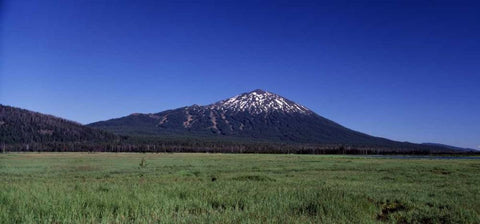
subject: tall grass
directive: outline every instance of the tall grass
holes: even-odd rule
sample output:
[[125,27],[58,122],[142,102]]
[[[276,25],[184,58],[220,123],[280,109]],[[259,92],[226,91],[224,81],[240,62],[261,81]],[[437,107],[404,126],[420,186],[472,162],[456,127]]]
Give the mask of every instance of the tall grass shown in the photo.
[[44,154],[0,154],[0,223],[309,223],[480,223],[480,160],[402,160],[337,156],[286,155],[178,154],[116,154],[56,153]]

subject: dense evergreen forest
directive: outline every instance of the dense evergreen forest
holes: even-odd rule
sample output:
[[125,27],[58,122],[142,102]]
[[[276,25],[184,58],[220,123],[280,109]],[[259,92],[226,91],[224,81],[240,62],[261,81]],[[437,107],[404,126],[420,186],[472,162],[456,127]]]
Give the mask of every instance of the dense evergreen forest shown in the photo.
[[396,148],[376,146],[353,146],[337,144],[338,145],[314,144],[298,144],[267,142],[251,142],[233,141],[196,139],[174,138],[142,137],[138,136],[128,137],[124,136],[112,141],[105,141],[101,142],[95,141],[60,141],[38,142],[3,144],[2,148],[3,152],[72,152],[76,151],[91,152],[198,152],[221,153],[283,153],[306,154],[417,154],[421,155],[432,154],[476,154],[472,152],[461,152],[439,147]]
[[51,115],[47,115],[18,108],[8,106],[0,105],[0,142],[3,144],[13,145],[20,144],[44,143],[57,142],[111,142],[118,141],[119,137],[108,132],[87,127],[75,122],[60,118]]

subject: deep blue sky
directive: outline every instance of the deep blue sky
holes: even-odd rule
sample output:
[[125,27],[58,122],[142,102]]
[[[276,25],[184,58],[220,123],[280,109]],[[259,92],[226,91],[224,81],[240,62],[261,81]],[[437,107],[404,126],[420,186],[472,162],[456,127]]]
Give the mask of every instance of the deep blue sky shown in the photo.
[[50,114],[85,123],[127,115],[134,112],[156,112],[193,104],[208,104],[244,92],[259,88],[274,92],[306,106],[321,115],[350,128],[374,135],[402,141],[421,142],[436,142],[474,148],[480,147],[480,7],[472,2],[398,1],[323,3],[303,1],[282,2],[208,1],[179,1],[167,3],[163,1],[95,1],[68,0],[50,1],[4,0],[1,8],[0,103]]

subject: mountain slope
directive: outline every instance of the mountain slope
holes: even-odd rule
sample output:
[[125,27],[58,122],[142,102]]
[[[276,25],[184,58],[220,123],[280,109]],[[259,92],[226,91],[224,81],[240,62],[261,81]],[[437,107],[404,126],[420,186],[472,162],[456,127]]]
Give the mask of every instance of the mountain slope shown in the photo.
[[112,140],[117,138],[114,134],[84,126],[75,122],[69,121],[68,120],[23,109],[2,105],[0,103],[0,142],[6,144],[29,143],[60,142],[71,142],[94,141],[105,141]]
[[377,137],[370,136],[344,127],[332,121],[322,117],[305,107],[276,94],[260,90],[242,94],[205,106],[196,105],[150,114],[133,114],[125,117],[89,124],[89,126],[125,135],[154,135],[201,136],[232,137],[286,142],[307,143],[318,143],[364,145],[377,145],[386,146],[404,144]]
[[441,147],[452,150],[452,151],[465,152],[473,152],[478,151],[470,148],[465,148],[453,146],[444,144],[436,143],[422,143],[422,145],[437,147]]

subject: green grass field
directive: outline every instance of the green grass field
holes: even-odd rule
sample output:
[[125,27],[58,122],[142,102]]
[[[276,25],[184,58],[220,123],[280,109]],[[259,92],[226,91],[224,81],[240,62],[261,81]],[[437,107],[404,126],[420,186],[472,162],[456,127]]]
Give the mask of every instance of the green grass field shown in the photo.
[[480,223],[480,160],[445,160],[366,158],[350,156],[237,154],[195,154],[59,153],[28,153],[24,154],[0,154],[0,223],[310,223]]

